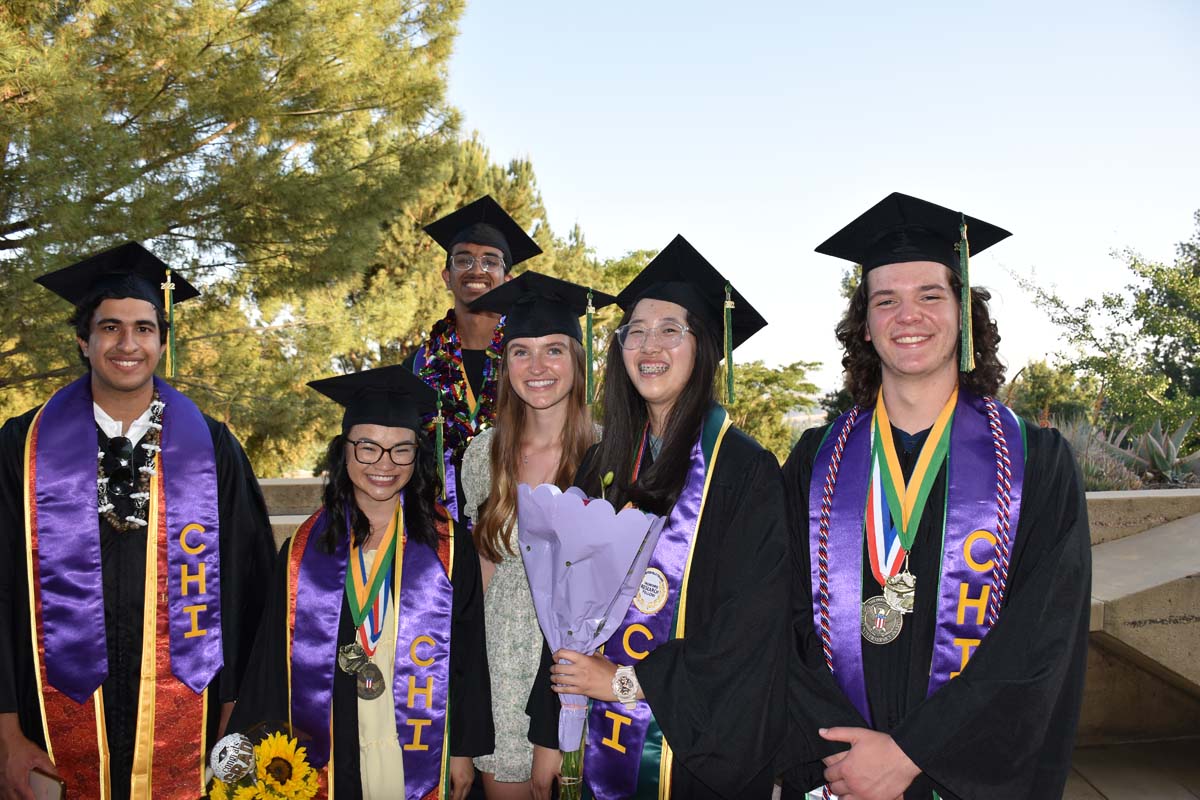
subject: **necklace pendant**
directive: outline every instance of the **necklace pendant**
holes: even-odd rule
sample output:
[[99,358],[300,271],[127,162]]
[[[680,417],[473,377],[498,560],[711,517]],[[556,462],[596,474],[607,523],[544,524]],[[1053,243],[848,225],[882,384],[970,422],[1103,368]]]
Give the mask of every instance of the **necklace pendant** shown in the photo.
[[908,614],[913,612],[915,599],[915,577],[905,569],[886,580],[883,590],[883,598],[889,607],[902,614]]
[[861,630],[863,638],[870,643],[880,645],[890,643],[897,638],[903,626],[903,615],[888,604],[882,596],[873,596],[862,603]]

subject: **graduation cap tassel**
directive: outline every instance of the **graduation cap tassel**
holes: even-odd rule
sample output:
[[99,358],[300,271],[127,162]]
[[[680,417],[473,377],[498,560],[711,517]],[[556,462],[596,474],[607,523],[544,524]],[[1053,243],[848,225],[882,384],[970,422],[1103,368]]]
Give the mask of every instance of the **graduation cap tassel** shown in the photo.
[[595,310],[593,303],[593,291],[589,288],[587,296],[586,319],[585,355],[586,367],[586,401],[589,405],[594,402],[593,348],[593,326]]
[[173,294],[174,284],[171,279],[171,269],[166,269],[165,274],[165,280],[161,285],[164,295],[164,306],[166,310],[168,325],[167,347],[165,357],[165,373],[168,378],[175,378],[175,332],[173,302]]
[[726,366],[727,394],[727,402],[732,405],[734,401],[734,369],[732,355],[733,350],[732,311],[735,305],[731,295],[731,284],[725,283],[725,298],[723,310],[724,346],[724,355]]
[[444,417],[442,411],[442,398],[439,391],[436,400],[436,414],[434,418],[435,428],[435,447],[442,498],[446,498],[446,486],[444,440]]
[[961,311],[960,372],[971,372],[975,369],[973,330],[971,305],[971,289],[969,275],[969,246],[967,232],[968,227],[963,214],[960,221],[960,240],[956,246],[958,252],[962,286],[960,302]]

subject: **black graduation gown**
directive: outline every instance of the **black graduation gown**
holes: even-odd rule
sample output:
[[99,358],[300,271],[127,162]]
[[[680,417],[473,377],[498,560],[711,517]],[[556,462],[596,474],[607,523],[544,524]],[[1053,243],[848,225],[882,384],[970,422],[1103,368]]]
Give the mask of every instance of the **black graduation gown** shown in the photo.
[[[265,599],[266,578],[270,573],[274,542],[263,496],[243,449],[224,424],[205,416],[213,440],[218,483],[219,541],[221,564],[222,641],[225,666],[215,680],[215,693],[210,697],[207,750],[215,741],[222,703],[235,701]],[[146,530],[117,531],[101,516],[100,527],[103,591],[109,674],[103,684],[114,799],[128,796],[133,754],[142,641]],[[25,438],[37,409],[7,421],[0,431],[0,713],[16,711],[25,736],[44,748],[32,655],[24,542],[23,469]],[[145,451],[135,447],[135,465],[143,464]],[[98,444],[106,437],[97,429]]]
[[[1090,538],[1085,497],[1077,466],[1067,444],[1057,431],[1029,424],[1024,493],[1005,600],[997,623],[975,651],[963,673],[926,698],[933,645],[947,469],[944,464],[931,491],[914,543],[909,568],[916,578],[916,609],[906,617],[899,638],[884,646],[863,643],[865,683],[875,729],[887,732],[922,771],[904,798],[927,800],[935,789],[943,798],[1059,798],[1069,770],[1084,681],[1090,602]],[[845,748],[819,739],[816,728],[840,725],[867,727],[828,673],[813,624],[809,550],[808,502],[813,463],[826,427],[805,432],[784,467],[785,483],[797,528],[793,547],[795,652],[790,673],[791,768],[785,779],[785,795],[821,785],[822,766],[816,758]],[[880,593],[866,556],[864,538],[863,599]],[[901,458],[906,474],[915,466],[918,450]]]
[[[455,548],[452,574],[453,596],[450,667],[450,755],[471,757],[491,753],[495,747],[491,707],[490,682],[486,654],[481,581],[479,563],[469,532],[459,525],[454,538]],[[287,606],[288,544],[284,544],[277,559],[270,594],[243,684],[243,690],[230,722],[230,731],[245,731],[261,722],[286,724],[289,714],[285,628]],[[333,695],[333,748],[335,779],[334,795],[340,798],[361,798],[356,681],[352,676],[335,667]],[[355,641],[356,632],[344,592],[337,640],[339,647]]]
[[[695,542],[689,585],[685,637],[660,644],[635,666],[637,677],[656,719],[676,755],[672,774],[673,798],[770,798],[774,779],[774,760],[786,730],[786,673],[789,593],[788,532],[784,495],[777,458],[737,428],[729,428],[719,453]],[[557,749],[558,697],[549,689],[549,651],[544,647],[543,663],[527,709],[531,716],[530,741]],[[580,469],[585,472],[594,448]]]

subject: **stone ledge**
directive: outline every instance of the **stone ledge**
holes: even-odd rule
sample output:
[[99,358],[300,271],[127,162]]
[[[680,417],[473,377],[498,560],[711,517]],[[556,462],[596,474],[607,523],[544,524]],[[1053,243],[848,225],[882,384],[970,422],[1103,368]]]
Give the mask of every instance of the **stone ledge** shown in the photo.
[[1093,492],[1087,493],[1087,501],[1092,543],[1096,545],[1130,536],[1181,518],[1200,513],[1200,489],[1155,489],[1149,490]]

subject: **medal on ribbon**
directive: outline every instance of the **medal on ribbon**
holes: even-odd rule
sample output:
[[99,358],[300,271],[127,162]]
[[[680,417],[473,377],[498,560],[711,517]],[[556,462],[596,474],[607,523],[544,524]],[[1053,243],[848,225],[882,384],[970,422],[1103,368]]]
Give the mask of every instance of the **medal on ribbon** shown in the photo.
[[916,579],[907,569],[909,554],[924,512],[929,493],[948,452],[950,430],[958,395],[957,388],[941,410],[909,480],[904,478],[881,391],[875,407],[872,423],[871,471],[864,527],[872,573],[883,592],[863,602],[861,623],[862,637],[873,644],[887,644],[897,638],[903,626],[903,614],[912,613],[915,606]]
[[[382,695],[386,687],[382,671],[372,660],[383,632],[383,627],[390,601],[393,565],[398,541],[402,535],[402,506],[398,503],[392,520],[376,552],[377,556],[368,570],[364,551],[358,544],[352,542],[350,546],[349,563],[346,572],[346,595],[357,637],[357,642],[339,648],[338,665],[345,672],[355,676],[357,696],[366,700],[373,700]],[[347,531],[352,530],[347,509]]]

